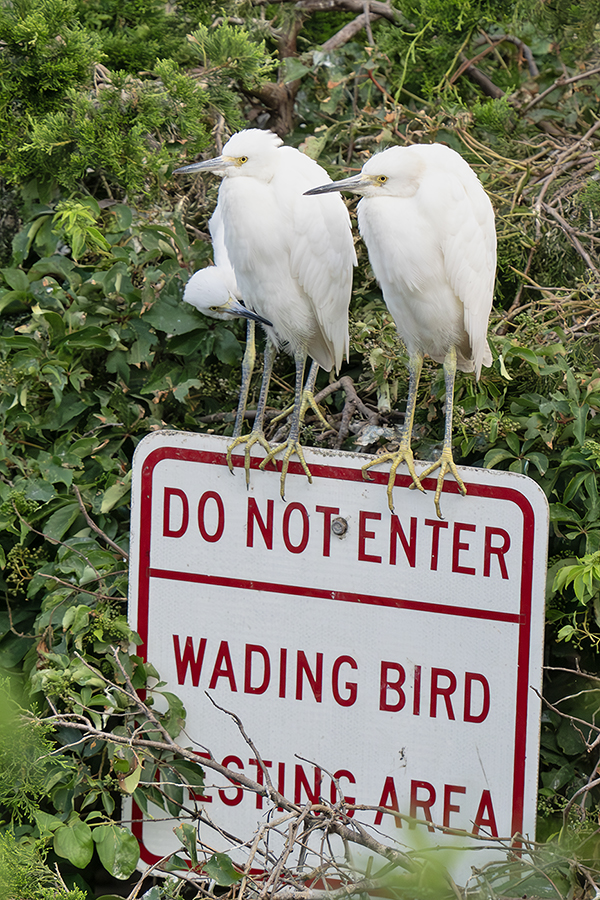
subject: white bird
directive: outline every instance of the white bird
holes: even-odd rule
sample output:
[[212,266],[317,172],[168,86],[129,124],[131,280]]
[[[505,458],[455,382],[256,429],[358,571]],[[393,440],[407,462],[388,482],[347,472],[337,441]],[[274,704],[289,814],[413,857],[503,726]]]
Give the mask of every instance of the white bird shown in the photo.
[[241,433],[251,379],[255,361],[255,321],[268,326],[273,324],[250,310],[243,304],[232,267],[224,244],[222,220],[218,208],[209,222],[209,229],[212,238],[214,266],[208,266],[194,273],[188,281],[184,289],[183,299],[207,316],[222,320],[229,320],[242,317],[247,319],[247,329],[246,346],[242,364],[242,380],[237,412],[232,437],[237,438]]
[[[293,452],[297,454],[307,476],[311,480],[299,440],[303,408],[302,386],[305,361],[307,355],[326,370],[339,369],[349,345],[348,310],[351,294],[352,268],[356,263],[348,212],[340,197],[324,197],[315,202],[303,196],[306,191],[328,179],[327,173],[313,160],[294,148],[283,146],[281,139],[271,132],[249,129],[233,135],[217,158],[183,167],[177,173],[208,171],[222,177],[217,209],[223,225],[224,244],[246,307],[273,323],[266,327],[271,347],[271,364],[276,349],[282,346],[295,357],[296,383],[294,410],[288,440],[270,450],[260,464],[261,469],[280,452],[284,451],[281,474],[281,494],[283,498],[289,461]],[[265,443],[261,424],[255,421],[253,432],[246,438],[237,438],[230,448],[243,441]],[[265,355],[265,379],[268,372],[268,361]]]
[[[441,144],[389,148],[367,160],[359,175],[311,190],[309,195],[348,190],[363,196],[358,205],[359,231],[367,246],[370,262],[386,303],[409,353],[409,387],[404,432],[398,452],[380,455],[362,469],[392,459],[387,491],[389,507],[393,511],[392,490],[399,463],[406,462],[415,487],[423,490],[421,480],[440,467],[435,496],[436,512],[441,519],[440,498],[445,474],[450,470],[464,495],[467,491],[452,458],[453,393],[456,369],[474,372],[478,379],[482,365],[491,366],[492,358],[486,337],[492,302],[496,263],[496,237],[492,205],[476,174],[458,153]],[[424,354],[444,364],[446,393],[444,446],[440,458],[417,477],[410,445],[419,378]]]
[[250,383],[255,361],[255,321],[267,325],[272,324],[246,308],[237,295],[237,285],[228,278],[229,273],[215,265],[206,267],[194,273],[185,286],[183,300],[193,306],[207,316],[221,320],[230,320],[243,317],[247,319],[247,330],[246,347],[242,363],[242,381],[238,406],[232,437],[237,438],[241,433]]

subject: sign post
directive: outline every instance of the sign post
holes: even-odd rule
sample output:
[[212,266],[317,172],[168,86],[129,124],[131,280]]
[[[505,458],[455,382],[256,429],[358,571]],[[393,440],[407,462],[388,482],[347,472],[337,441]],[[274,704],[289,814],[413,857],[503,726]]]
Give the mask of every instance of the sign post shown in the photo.
[[[523,475],[478,469],[461,470],[469,494],[462,498],[454,481],[447,478],[443,494],[444,521],[436,518],[433,503],[434,480],[425,480],[426,494],[408,489],[410,477],[399,474],[394,491],[395,513],[390,513],[386,499],[387,467],[363,480],[364,454],[306,450],[314,482],[311,486],[297,463],[290,464],[284,503],[279,496],[279,472],[257,470],[260,458],[254,459],[249,490],[245,484],[242,454],[234,455],[235,475],[227,469],[225,437],[159,431],[145,438],[136,449],[133,479],[130,622],[144,640],[140,651],[187,706],[187,740],[209,748],[217,761],[262,783],[262,770],[233,721],[208,700],[238,715],[264,760],[275,787],[293,802],[337,800],[336,782],[348,802],[389,809],[355,812],[358,821],[402,847],[476,845],[475,837],[534,836],[535,825],[548,507],[540,487]],[[223,829],[249,839],[268,812],[269,802],[208,773],[202,801],[211,820]],[[151,863],[178,846],[170,824],[143,819],[134,806],[132,813],[144,863]],[[450,868],[461,878],[494,856],[493,850],[453,856]],[[219,832],[203,824],[199,834],[213,850],[231,850]],[[432,829],[434,824],[463,831],[462,837]],[[413,823],[393,816],[393,810],[416,819]]]

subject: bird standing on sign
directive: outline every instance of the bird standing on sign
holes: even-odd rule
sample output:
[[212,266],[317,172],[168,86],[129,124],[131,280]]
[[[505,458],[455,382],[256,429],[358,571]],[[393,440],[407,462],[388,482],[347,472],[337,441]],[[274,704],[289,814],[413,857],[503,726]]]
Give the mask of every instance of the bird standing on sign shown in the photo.
[[[363,467],[363,475],[370,466],[392,460],[387,492],[389,508],[393,511],[392,492],[396,471],[401,461],[407,464],[414,486],[423,491],[421,480],[439,467],[435,501],[436,513],[441,519],[440,498],[445,474],[450,470],[464,495],[467,491],[453,460],[452,445],[453,394],[456,369],[474,372],[478,379],[482,365],[491,366],[492,358],[486,337],[492,302],[496,262],[496,237],[492,205],[475,173],[458,153],[441,144],[389,148],[368,160],[359,175],[312,189],[306,193],[319,195],[333,191],[350,191],[362,195],[358,207],[359,230],[367,246],[371,266],[382,289],[384,299],[409,353],[409,387],[404,431],[398,452],[383,454]],[[410,445],[419,379],[425,353],[445,367],[445,434],[441,457],[417,477]]]
[[[214,266],[208,266],[194,273],[185,286],[183,300],[191,304],[205,315],[222,320],[229,320],[242,317],[247,319],[246,347],[242,363],[242,382],[233,433],[234,439],[241,435],[250,384],[255,362],[255,322],[271,327],[272,323],[250,310],[243,304],[232,267],[224,244],[223,225],[218,207],[209,222],[209,230],[212,237]],[[256,413],[260,413],[260,405]]]
[[[295,401],[289,436],[286,442],[269,450],[260,469],[282,451],[281,494],[284,498],[285,483],[290,457],[296,452],[309,481],[311,477],[299,440],[300,428],[306,401],[314,403],[311,384],[303,395],[302,388],[306,355],[326,370],[339,369],[344,355],[348,353],[348,310],[351,294],[352,268],[356,263],[348,212],[340,197],[322,197],[316,203],[303,196],[308,189],[327,180],[327,173],[313,160],[294,148],[283,146],[281,139],[271,132],[249,129],[233,135],[217,158],[183,167],[177,173],[208,171],[222,177],[217,208],[223,224],[225,247],[246,306],[274,324],[266,327],[270,349],[270,366],[276,349],[282,346],[294,356],[296,367]],[[266,443],[256,426],[248,437],[235,439],[229,450],[243,441]],[[269,368],[269,361],[265,355],[264,389]],[[250,466],[246,455],[246,472]]]

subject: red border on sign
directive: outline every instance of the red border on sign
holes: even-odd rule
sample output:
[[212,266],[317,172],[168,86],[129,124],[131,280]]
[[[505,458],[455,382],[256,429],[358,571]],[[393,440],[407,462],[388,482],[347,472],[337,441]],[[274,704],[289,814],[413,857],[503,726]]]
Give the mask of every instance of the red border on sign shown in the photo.
[[[143,641],[137,652],[145,661],[149,623],[149,590],[151,577],[217,585],[293,595],[302,595],[346,602],[357,602],[450,615],[515,623],[519,625],[513,783],[511,836],[522,832],[523,825],[531,620],[533,576],[533,557],[535,526],[535,513],[528,499],[516,489],[468,483],[468,495],[513,502],[523,514],[523,539],[521,569],[521,588],[519,613],[507,613],[384,597],[222,577],[200,575],[150,568],[152,487],[154,468],[166,458],[227,466],[225,453],[164,446],[150,452],[144,461],[141,479],[140,521],[147,527],[140,532],[138,590],[138,614],[137,631]],[[363,482],[362,469],[311,463],[311,474],[321,478]],[[143,814],[132,800],[132,831],[140,843],[140,857],[149,866],[161,858],[148,851],[143,842]],[[387,484],[389,473],[370,471],[370,478],[375,483]],[[458,484],[452,481],[444,481],[443,493],[459,494]],[[396,475],[395,486],[408,487],[413,480],[407,475]],[[303,469],[299,463],[289,462],[289,473],[303,475]],[[234,467],[243,468],[244,456],[233,456]],[[423,481],[426,488],[435,491],[435,478]],[[262,459],[253,457],[250,468],[257,469]],[[276,466],[281,471],[281,461]]]

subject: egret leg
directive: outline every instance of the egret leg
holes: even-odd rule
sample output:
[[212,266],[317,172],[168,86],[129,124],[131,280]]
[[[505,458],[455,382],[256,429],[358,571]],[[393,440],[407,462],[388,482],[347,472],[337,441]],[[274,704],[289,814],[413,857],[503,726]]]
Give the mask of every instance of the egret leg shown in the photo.
[[312,477],[305,460],[302,447],[299,441],[300,429],[303,417],[302,391],[306,354],[302,351],[296,351],[295,356],[296,371],[295,394],[295,399],[289,435],[287,441],[271,449],[265,458],[260,464],[259,468],[263,469],[279,452],[284,451],[280,481],[280,496],[285,500],[285,482],[291,456],[296,453],[309,482],[312,483]]
[[448,471],[453,475],[457,482],[461,493],[466,496],[467,489],[459,474],[453,459],[452,448],[452,433],[454,385],[457,366],[456,361],[456,348],[452,346],[446,355],[444,362],[445,392],[445,428],[443,449],[440,458],[421,473],[420,479],[423,479],[438,468],[440,468],[434,500],[437,516],[442,519],[440,500],[444,477]]
[[[302,396],[302,406],[300,416],[300,420],[302,423],[309,406],[310,406],[325,427],[331,430],[331,426],[324,417],[314,397],[314,389],[319,368],[318,363],[313,360],[306,382]],[[289,416],[295,408],[295,404],[288,407],[278,416],[271,420],[270,424],[273,425]]]
[[245,443],[245,454],[244,465],[246,477],[246,484],[249,485],[250,475],[250,449],[256,443],[260,443],[268,454],[271,448],[264,435],[264,420],[268,391],[273,365],[277,350],[271,341],[267,339],[264,355],[263,375],[254,424],[252,431],[246,436],[237,435],[227,449],[227,461],[230,469],[233,473],[232,453],[233,449],[240,444]]
[[255,321],[248,319],[247,324],[246,346],[244,356],[242,362],[242,379],[236,417],[233,432],[233,439],[240,437],[241,435],[246,408],[250,384],[256,358],[255,335]]
[[397,451],[385,453],[380,455],[362,467],[363,477],[368,478],[367,469],[382,462],[392,461],[387,489],[388,504],[391,511],[394,511],[392,496],[392,491],[395,481],[396,471],[401,462],[406,462],[408,469],[413,481],[413,485],[421,491],[425,491],[415,470],[413,453],[411,447],[411,438],[416,406],[418,385],[422,367],[423,355],[418,353],[410,357],[408,365],[409,373],[409,386],[404,427],[400,445]]

